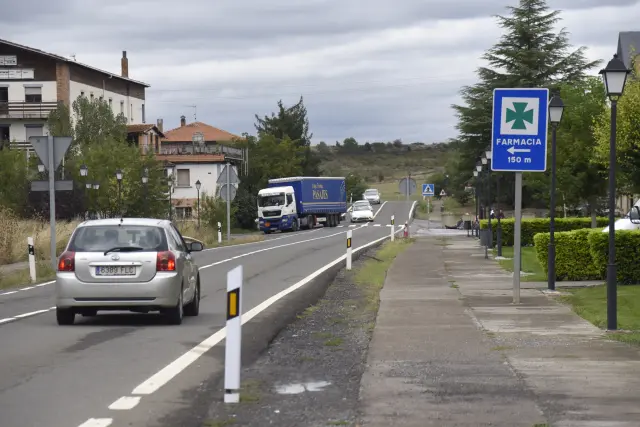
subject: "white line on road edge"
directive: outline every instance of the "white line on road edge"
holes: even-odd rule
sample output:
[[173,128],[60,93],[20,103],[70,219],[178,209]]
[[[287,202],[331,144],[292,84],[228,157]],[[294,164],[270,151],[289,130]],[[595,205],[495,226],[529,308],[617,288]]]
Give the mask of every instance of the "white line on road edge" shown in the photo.
[[33,289],[39,287],[41,287],[55,283],[55,279],[54,281],[45,282],[35,285],[33,285],[26,287],[2,293],[0,293],[0,297],[1,296],[9,295],[28,290]]
[[[226,328],[222,328],[193,348],[172,362],[164,368],[136,387],[131,394],[138,395],[149,395],[155,392],[194,362],[201,356],[223,340],[226,336]],[[335,260],[316,271],[295,284],[264,301],[252,309],[242,315],[242,323],[243,325],[249,321],[254,317],[287,295],[307,284],[317,277],[342,261],[346,259],[346,253]],[[373,245],[389,238],[389,236],[385,236],[352,250],[356,253]]]
[[212,263],[207,265],[201,266],[198,268],[201,270],[222,264],[231,261],[248,256],[267,251],[309,242],[319,240],[325,239],[337,236],[346,232],[339,232],[325,236],[294,242],[261,249],[242,254],[236,256]]
[[15,321],[21,319],[34,316],[48,312],[55,309],[55,307],[49,307],[51,308],[39,310],[22,314],[7,318],[4,318],[0,319],[0,324],[3,324]]
[[78,427],[108,427],[112,424],[113,420],[112,418],[90,418],[85,422]]
[[414,201],[411,207],[409,214],[408,220],[410,223],[413,218],[413,213],[417,203],[417,201]]

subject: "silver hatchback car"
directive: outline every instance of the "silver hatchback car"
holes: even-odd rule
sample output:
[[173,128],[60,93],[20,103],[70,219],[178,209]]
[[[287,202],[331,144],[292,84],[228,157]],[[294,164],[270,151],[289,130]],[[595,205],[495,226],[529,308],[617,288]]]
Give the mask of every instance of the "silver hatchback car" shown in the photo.
[[156,311],[163,313],[170,324],[181,324],[184,316],[195,316],[199,315],[200,291],[199,270],[190,253],[203,250],[202,244],[197,242],[187,243],[172,223],[166,220],[134,218],[88,220],[80,224],[73,233],[65,250],[59,258],[56,279],[56,317],[59,325],[70,325],[74,323],[76,314],[87,316],[95,316],[99,310],[119,311],[123,310],[145,313]]

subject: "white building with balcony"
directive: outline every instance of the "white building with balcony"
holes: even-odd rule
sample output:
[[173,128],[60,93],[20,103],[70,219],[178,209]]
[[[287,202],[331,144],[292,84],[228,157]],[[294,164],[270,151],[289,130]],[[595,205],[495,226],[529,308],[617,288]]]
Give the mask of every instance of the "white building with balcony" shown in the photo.
[[129,123],[146,123],[145,110],[145,92],[149,85],[129,78],[129,66],[126,52],[122,53],[120,74],[112,73],[79,63],[74,60],[8,41],[0,39],[0,143],[4,145],[8,142],[24,148],[30,148],[29,137],[47,135],[46,121],[49,113],[57,107],[58,103],[63,103],[71,108],[72,102],[82,95],[92,98],[100,98],[108,102],[115,114],[123,114]]

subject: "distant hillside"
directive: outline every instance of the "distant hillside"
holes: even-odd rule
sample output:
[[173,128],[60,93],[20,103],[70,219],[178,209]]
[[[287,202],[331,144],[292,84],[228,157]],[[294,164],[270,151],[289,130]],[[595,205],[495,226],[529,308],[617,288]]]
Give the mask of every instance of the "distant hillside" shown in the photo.
[[447,158],[449,146],[443,143],[426,145],[421,143],[403,144],[398,141],[387,143],[377,143],[361,145],[350,143],[348,139],[338,146],[329,146],[321,143],[313,147],[322,159],[321,168],[325,175],[344,176],[350,173],[355,173],[361,176],[369,183],[383,182],[402,177],[408,173],[417,178],[442,171]]

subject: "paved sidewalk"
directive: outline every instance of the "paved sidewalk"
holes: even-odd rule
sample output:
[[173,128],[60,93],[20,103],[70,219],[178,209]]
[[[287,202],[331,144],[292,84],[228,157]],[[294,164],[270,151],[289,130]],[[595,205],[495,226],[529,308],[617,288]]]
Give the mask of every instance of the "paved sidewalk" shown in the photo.
[[636,427],[640,425],[640,350],[622,343],[606,340],[606,334],[542,293],[539,284],[522,283],[521,305],[512,305],[512,274],[501,269],[494,260],[484,260],[484,251],[475,239],[464,236],[423,237],[398,258],[389,271],[382,294],[382,302],[369,353],[368,368],[363,378],[361,394],[364,426],[521,426],[532,427],[537,423],[557,427]]
[[457,290],[447,281],[441,242],[433,238],[419,240],[396,260],[389,271],[381,296],[381,304],[369,351],[366,371],[361,382],[362,427],[370,427],[485,426],[530,427],[544,419],[534,403],[534,397],[504,361],[500,353],[492,350],[495,345],[475,324],[473,318],[469,316]]

